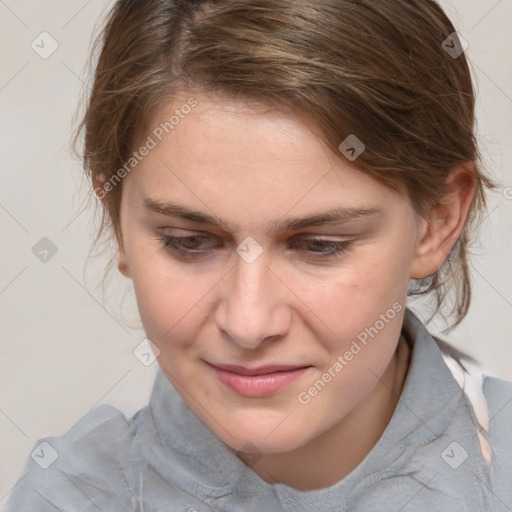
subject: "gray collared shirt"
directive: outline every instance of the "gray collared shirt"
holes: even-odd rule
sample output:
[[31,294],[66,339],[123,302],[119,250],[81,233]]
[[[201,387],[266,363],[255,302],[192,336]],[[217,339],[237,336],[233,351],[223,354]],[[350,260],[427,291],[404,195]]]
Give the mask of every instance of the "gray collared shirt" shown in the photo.
[[149,404],[129,419],[109,405],[99,405],[87,413],[65,436],[40,439],[34,448],[39,457],[29,458],[24,471],[10,497],[5,512],[99,512],[190,512],[217,511],[272,512],[276,511],[451,512],[512,512],[512,383],[488,375],[480,380],[465,371],[468,367],[439,349],[445,345],[431,335],[411,311],[407,310],[402,331],[412,348],[410,367],[400,399],[390,421],[378,442],[359,465],[347,476],[332,486],[316,490],[300,491],[283,484],[271,484],[264,481],[211,431],[186,404],[159,369]]

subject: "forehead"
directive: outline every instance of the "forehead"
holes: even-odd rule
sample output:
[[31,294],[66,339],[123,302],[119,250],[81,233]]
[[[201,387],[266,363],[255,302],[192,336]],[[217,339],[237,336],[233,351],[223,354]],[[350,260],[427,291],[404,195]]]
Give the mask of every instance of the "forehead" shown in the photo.
[[[168,148],[189,147],[198,147],[212,149],[218,148],[224,153],[228,148],[243,149],[248,159],[252,158],[256,161],[263,158],[277,160],[292,157],[296,160],[311,160],[315,158],[327,158],[323,142],[312,133],[309,122],[287,108],[267,105],[251,100],[233,99],[222,95],[198,93],[190,94],[182,92],[171,102],[161,107],[153,114],[150,123],[153,132],[162,126],[164,142]],[[196,105],[189,109],[187,105],[192,102]],[[169,128],[169,121],[176,125]]]
[[187,198],[187,202],[196,206],[210,205],[219,215],[224,207],[261,216],[272,211],[275,216],[284,215],[287,211],[316,210],[341,206],[352,208],[371,208],[375,202],[384,201],[392,192],[360,169],[342,155],[333,153],[311,129],[306,121],[293,112],[221,97],[182,93],[171,102],[160,108],[152,117],[145,135],[155,141],[155,146],[139,164],[128,180],[136,182],[140,200],[149,197],[161,201]]
[[314,169],[318,172],[327,171],[335,165],[349,168],[358,174],[362,171],[341,156],[330,151],[324,141],[314,134],[308,121],[292,111],[246,100],[228,98],[220,95],[181,92],[172,101],[155,110],[138,141],[143,144],[145,137],[151,137],[156,146],[145,160],[165,160],[176,169],[180,162],[203,168],[221,165],[226,172],[230,169],[237,175],[247,168],[260,169],[273,163],[274,170],[290,168],[295,169],[295,178],[300,180],[300,172]]

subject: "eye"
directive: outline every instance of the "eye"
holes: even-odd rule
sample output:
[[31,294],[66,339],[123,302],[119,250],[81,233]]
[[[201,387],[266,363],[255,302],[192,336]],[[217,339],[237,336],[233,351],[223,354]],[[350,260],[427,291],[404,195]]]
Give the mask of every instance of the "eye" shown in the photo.
[[308,256],[318,257],[322,258],[339,256],[347,252],[351,242],[337,240],[314,238],[309,239],[302,239],[293,241],[290,245],[293,249],[298,249],[304,252],[309,253]]
[[218,243],[213,240],[212,237],[197,234],[183,237],[177,237],[169,234],[165,234],[161,237],[161,241],[164,247],[171,252],[177,254],[178,256],[191,258],[200,257],[210,252],[218,247]]

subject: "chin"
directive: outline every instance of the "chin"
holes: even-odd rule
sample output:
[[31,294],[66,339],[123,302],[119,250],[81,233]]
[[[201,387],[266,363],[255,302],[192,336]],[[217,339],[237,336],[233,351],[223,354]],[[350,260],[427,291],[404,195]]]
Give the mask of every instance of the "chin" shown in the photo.
[[[288,452],[298,448],[306,443],[314,437],[314,435],[309,435],[303,431],[303,427],[293,425],[290,420],[285,420],[280,425],[281,419],[277,421],[273,418],[267,421],[262,421],[261,417],[256,420],[254,416],[241,419],[232,420],[228,435],[225,431],[214,431],[217,436],[235,451],[241,451],[251,453],[277,453]],[[289,425],[284,425],[289,421]]]

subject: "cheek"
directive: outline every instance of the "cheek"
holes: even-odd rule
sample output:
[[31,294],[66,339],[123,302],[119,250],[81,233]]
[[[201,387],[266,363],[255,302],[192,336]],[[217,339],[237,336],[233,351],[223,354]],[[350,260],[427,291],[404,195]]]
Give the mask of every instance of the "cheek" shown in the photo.
[[320,281],[312,277],[307,280],[302,279],[303,285],[298,287],[297,295],[314,311],[320,321],[339,339],[347,340],[355,336],[366,327],[370,326],[396,302],[404,305],[408,284],[408,278],[403,269],[407,267],[404,262],[399,261],[389,253],[386,259],[381,256],[375,262],[367,259],[364,265],[348,265],[332,275],[325,278]]
[[334,372],[337,376],[333,387],[341,391],[352,389],[364,394],[365,390],[375,382],[375,374],[381,374],[393,353],[400,334],[407,291],[408,278],[404,274],[405,262],[397,261],[396,254],[380,252],[378,259],[372,261],[368,258],[362,266],[348,266],[336,275],[324,280],[320,286],[318,282],[312,279],[309,284],[301,289],[306,304],[310,305],[316,314],[316,334],[328,354],[323,371],[328,371],[341,355],[343,371]]
[[[343,277],[321,288],[311,286],[309,299],[318,313],[319,319],[317,323],[329,326],[329,336],[317,336],[327,354],[315,379],[302,389],[303,397],[311,399],[312,411],[320,417],[329,417],[333,424],[358,404],[377,383],[392,358],[400,335],[405,307],[406,290],[402,285],[398,285],[384,268],[377,266],[374,270],[367,267],[344,272]],[[317,392],[318,380],[328,381],[325,391]]]
[[172,266],[162,264],[163,256],[151,258],[146,255],[142,255],[131,262],[132,276],[140,317],[147,335],[159,348],[163,353],[171,347],[186,346],[193,341],[195,332],[203,320],[208,302],[208,293],[214,285],[215,280],[189,277],[183,271]]

